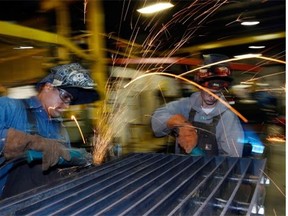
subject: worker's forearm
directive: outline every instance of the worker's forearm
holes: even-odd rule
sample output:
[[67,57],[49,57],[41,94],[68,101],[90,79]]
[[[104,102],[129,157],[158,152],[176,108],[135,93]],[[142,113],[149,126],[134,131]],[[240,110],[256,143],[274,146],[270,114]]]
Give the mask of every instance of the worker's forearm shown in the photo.
[[171,129],[172,128],[180,126],[184,126],[183,125],[188,123],[188,121],[184,116],[180,114],[175,114],[177,115],[170,116],[172,117],[168,119],[167,123],[167,127]]

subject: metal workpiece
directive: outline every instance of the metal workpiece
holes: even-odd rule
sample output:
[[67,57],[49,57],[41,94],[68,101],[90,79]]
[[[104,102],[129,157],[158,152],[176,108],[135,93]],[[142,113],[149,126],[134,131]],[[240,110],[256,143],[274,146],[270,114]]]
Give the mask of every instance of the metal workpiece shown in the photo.
[[99,166],[92,166],[70,176],[66,177],[52,184],[43,186],[25,193],[0,201],[0,212],[5,215],[134,215],[231,215],[258,215],[264,213],[265,184],[261,183],[263,179],[266,159],[192,156],[156,153],[133,153],[112,161],[107,162]]

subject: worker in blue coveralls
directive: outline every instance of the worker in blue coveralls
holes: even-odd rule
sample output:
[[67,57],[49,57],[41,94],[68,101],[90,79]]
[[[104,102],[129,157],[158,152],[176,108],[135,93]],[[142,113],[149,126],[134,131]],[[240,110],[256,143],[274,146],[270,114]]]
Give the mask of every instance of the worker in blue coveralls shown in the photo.
[[244,132],[239,118],[226,106],[206,91],[208,90],[224,100],[222,90],[229,87],[232,80],[231,75],[231,70],[229,64],[225,62],[208,67],[208,64],[214,63],[228,59],[226,56],[218,54],[211,54],[207,55],[203,55],[204,63],[207,67],[201,69],[194,75],[194,79],[200,86],[205,87],[205,91],[201,88],[199,92],[192,93],[190,97],[182,98],[180,100],[171,102],[162,107],[158,108],[153,114],[151,121],[151,125],[156,137],[162,137],[172,133],[176,134],[177,138],[177,143],[184,154],[193,154],[193,152],[201,152],[201,155],[215,155],[237,157],[241,157],[243,150],[243,142]]
[[[21,193],[28,190],[51,182],[60,178],[57,166],[60,157],[68,161],[72,158],[68,150],[71,146],[68,134],[62,123],[61,115],[70,105],[90,103],[100,99],[94,84],[87,70],[77,63],[71,63],[53,67],[50,74],[36,85],[38,92],[37,96],[25,99],[14,99],[7,97],[0,97],[0,146],[2,166],[0,170],[1,196],[2,199]],[[25,160],[18,160],[24,157],[26,150],[33,150],[42,152],[43,156],[42,160],[29,163]]]

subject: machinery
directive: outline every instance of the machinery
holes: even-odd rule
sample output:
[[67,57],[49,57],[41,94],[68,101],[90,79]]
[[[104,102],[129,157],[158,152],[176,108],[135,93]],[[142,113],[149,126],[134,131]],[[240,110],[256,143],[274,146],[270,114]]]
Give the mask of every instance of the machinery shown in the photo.
[[265,177],[263,173],[266,165],[266,159],[222,157],[218,156],[210,157],[155,153],[132,153],[98,166],[89,166],[64,177],[58,181],[6,199],[0,202],[0,209],[1,215],[264,215]]

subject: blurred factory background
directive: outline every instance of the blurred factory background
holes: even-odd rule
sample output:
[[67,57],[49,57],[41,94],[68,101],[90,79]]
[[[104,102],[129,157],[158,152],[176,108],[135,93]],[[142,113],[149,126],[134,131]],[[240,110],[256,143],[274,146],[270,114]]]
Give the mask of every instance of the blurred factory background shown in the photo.
[[[140,14],[137,9],[151,4],[152,0],[143,1],[121,0],[67,0],[63,1],[51,0],[11,1],[0,0],[0,94],[20,98],[35,95],[34,84],[49,72],[49,68],[57,64],[78,61],[90,70],[103,99],[93,104],[71,107],[65,114],[65,124],[69,130],[72,145],[90,148],[95,127],[107,117],[107,122],[113,129],[111,142],[117,145],[117,149],[113,148],[115,154],[120,155],[132,152],[166,152],[172,141],[171,137],[155,138],[150,127],[150,116],[156,108],[168,102],[190,94],[197,90],[193,85],[171,76],[154,75],[146,76],[150,72],[165,72],[176,76],[192,70],[202,65],[201,54],[220,53],[233,58],[246,55],[243,59],[239,58],[231,62],[233,73],[233,85],[225,94],[229,103],[248,119],[248,123],[243,123],[247,136],[247,143],[252,144],[254,156],[267,158],[267,175],[271,179],[266,196],[266,215],[285,215],[285,194],[286,177],[285,173],[286,151],[286,30],[285,22],[286,6],[285,0],[239,0],[235,1],[197,0],[169,0],[174,6],[161,12],[150,14]],[[82,138],[75,121],[71,119],[71,114],[75,116],[84,135]],[[258,21],[257,25],[245,26],[242,21]],[[187,73],[184,78],[193,80],[193,73]]]

